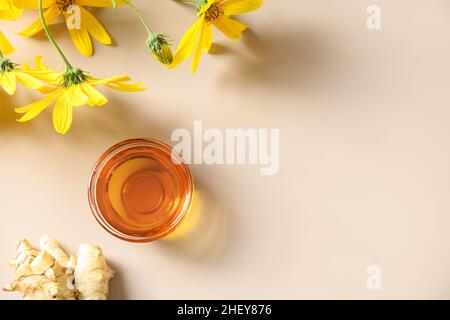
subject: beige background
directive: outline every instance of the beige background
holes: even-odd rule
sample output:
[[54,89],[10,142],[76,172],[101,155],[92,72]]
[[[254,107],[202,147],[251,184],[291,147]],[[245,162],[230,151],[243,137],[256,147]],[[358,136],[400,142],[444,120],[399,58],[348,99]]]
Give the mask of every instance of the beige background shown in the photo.
[[[36,242],[45,231],[56,238],[69,250],[76,251],[79,243],[93,242],[101,244],[119,276],[112,283],[112,297],[133,299],[210,298],[450,298],[450,103],[450,43],[447,38],[450,27],[450,5],[448,0],[364,0],[268,1],[261,11],[240,17],[252,27],[240,42],[228,41],[216,31],[213,54],[203,58],[197,74],[191,77],[189,62],[170,73],[151,58],[144,48],[144,31],[129,11],[100,11],[99,16],[118,44],[113,48],[96,45],[96,55],[91,59],[80,56],[73,48],[64,27],[53,28],[58,39],[75,63],[99,77],[128,73],[136,80],[144,80],[152,89],[142,94],[127,95],[104,90],[111,101],[107,106],[95,109],[77,108],[73,128],[66,137],[52,132],[50,111],[28,124],[16,123],[12,107],[39,97],[23,89],[13,99],[1,93],[0,123],[1,186],[0,241],[0,284],[6,284],[14,274],[6,262],[14,256],[16,241],[25,236]],[[170,133],[177,128],[192,128],[193,120],[203,120],[208,128],[281,128],[281,171],[276,177],[262,177],[255,166],[195,166],[193,170],[200,192],[200,223],[193,232],[178,240],[139,245],[120,241],[107,234],[92,218],[86,196],[86,187],[92,164],[107,147],[125,138],[149,137],[170,142]],[[177,43],[194,18],[191,10],[170,1],[138,1],[156,29],[168,33]],[[59,60],[43,37],[25,40],[14,34],[30,22],[36,13],[29,13],[17,22],[0,22],[0,27],[17,47],[16,60],[30,59],[37,53],[44,54],[50,66],[58,66]],[[366,8],[372,4],[380,5],[383,13],[382,31],[369,31],[366,27]],[[372,292],[366,288],[366,267],[375,263],[382,269],[382,290]],[[17,295],[0,292],[0,299],[14,299]]]

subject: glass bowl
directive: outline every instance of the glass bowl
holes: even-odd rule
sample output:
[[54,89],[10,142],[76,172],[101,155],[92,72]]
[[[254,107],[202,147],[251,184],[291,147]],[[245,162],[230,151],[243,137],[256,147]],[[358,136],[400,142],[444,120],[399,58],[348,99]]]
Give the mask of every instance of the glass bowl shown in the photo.
[[106,231],[120,239],[131,242],[151,242],[162,238],[173,232],[183,219],[191,207],[194,193],[194,181],[190,170],[179,155],[174,153],[172,147],[159,141],[148,139],[131,139],[116,144],[103,153],[95,164],[90,177],[88,192],[89,203],[95,218]]

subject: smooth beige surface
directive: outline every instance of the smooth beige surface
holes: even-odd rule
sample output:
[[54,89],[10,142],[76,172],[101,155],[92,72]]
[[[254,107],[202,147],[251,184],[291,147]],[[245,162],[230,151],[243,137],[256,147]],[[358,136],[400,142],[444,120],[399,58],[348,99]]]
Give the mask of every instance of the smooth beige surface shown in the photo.
[[[93,242],[101,245],[118,274],[112,285],[112,297],[125,299],[268,298],[450,298],[450,41],[450,5],[448,0],[379,0],[383,18],[380,32],[366,29],[366,9],[374,1],[358,0],[268,0],[261,11],[241,17],[251,28],[240,42],[228,41],[216,31],[213,54],[203,57],[197,75],[191,76],[189,62],[172,72],[165,70],[143,48],[145,33],[129,11],[99,11],[99,16],[118,44],[112,48],[96,44],[96,54],[91,60],[76,53],[63,27],[54,28],[57,37],[73,61],[91,73],[102,77],[128,72],[135,80],[144,80],[152,89],[142,94],[127,95],[104,90],[111,101],[107,106],[95,109],[84,107],[76,110],[73,128],[67,136],[56,135],[51,126],[51,112],[45,112],[28,125],[16,123],[12,107],[39,97],[23,89],[12,99],[1,92],[0,124],[1,186],[0,241],[0,281],[2,285],[12,279],[14,271],[5,263],[15,255],[16,241],[25,236],[36,242],[41,234],[48,233],[73,252],[82,242]],[[193,171],[199,190],[201,219],[196,231],[180,240],[137,245],[123,242],[110,236],[94,221],[87,202],[86,187],[92,164],[106,148],[124,138],[149,137],[170,142],[170,133],[177,128],[192,128],[194,120],[203,120],[207,128],[281,128],[281,170],[278,176],[262,177],[255,166],[194,166]],[[144,7],[155,28],[170,35],[176,43],[193,20],[192,10],[169,1],[135,1]],[[60,62],[42,35],[28,41],[13,34],[29,22],[35,14],[29,13],[17,22],[0,22],[0,27],[18,48],[14,58],[20,61],[41,52],[52,67]],[[374,263],[382,269],[382,289],[377,291],[368,291],[366,268]],[[17,295],[0,292],[0,299],[14,299]]]

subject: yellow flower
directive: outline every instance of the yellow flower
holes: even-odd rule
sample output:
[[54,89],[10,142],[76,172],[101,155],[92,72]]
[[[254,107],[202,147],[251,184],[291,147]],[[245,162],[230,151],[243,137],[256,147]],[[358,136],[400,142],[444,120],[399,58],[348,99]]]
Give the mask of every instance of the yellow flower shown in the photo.
[[12,4],[12,0],[0,0],[0,19],[3,20],[14,20],[18,18],[19,18],[23,11],[24,10],[19,9]]
[[[27,73],[44,82],[50,84],[50,83],[54,83],[58,80],[55,74],[57,74],[57,71],[49,68],[43,62],[43,57],[38,55],[35,59],[35,67],[33,68],[30,67],[28,62],[25,62],[22,66],[22,70]],[[38,89],[42,92],[46,91],[47,86],[42,86],[42,87]]]
[[10,60],[4,57],[0,57],[0,84],[3,88],[9,95],[13,95],[16,91],[17,83],[18,82],[28,88],[33,89],[40,89],[44,88],[44,84],[39,80],[39,71],[27,70],[19,67]]
[[[84,6],[99,7],[112,7],[112,0],[44,0],[43,3],[45,21],[49,24],[54,23],[60,15],[65,18],[69,33],[76,48],[85,56],[92,56],[93,52],[93,48],[91,36],[99,42],[109,46],[112,42],[111,38],[103,26]],[[40,32],[43,28],[42,21],[39,19],[19,33],[25,37],[30,37]],[[12,0],[15,6],[21,9],[38,9],[38,0]],[[75,8],[79,8],[79,11],[71,12],[67,9],[73,8],[72,6],[76,6]],[[121,4],[120,0],[117,4]]]
[[1,32],[0,33],[0,85],[9,95],[13,95],[16,91],[17,83],[18,82],[30,89],[44,89],[44,84],[40,81],[47,79],[53,72],[42,64],[42,57],[36,57],[37,65],[35,68],[30,68],[27,62],[23,67],[15,63],[6,57],[3,53],[11,53],[14,49]]
[[127,83],[131,80],[129,76],[125,75],[104,79],[98,79],[87,76],[79,69],[74,69],[61,73],[54,74],[52,81],[48,81],[52,85],[41,91],[46,93],[46,97],[39,101],[30,104],[26,106],[14,109],[18,113],[25,114],[17,121],[25,122],[34,118],[53,103],[55,102],[53,113],[53,122],[55,130],[59,133],[63,134],[67,133],[71,126],[73,115],[73,108],[85,105],[94,106],[99,106],[104,105],[108,101],[106,97],[95,88],[98,86],[105,86],[115,90],[127,92],[138,92],[147,89],[142,87],[140,83],[133,84]]
[[228,37],[233,40],[239,39],[242,33],[247,27],[245,24],[234,19],[231,16],[245,13],[253,11],[262,6],[264,0],[200,0],[197,12],[198,20],[188,30],[183,37],[174,56],[173,62],[170,68],[174,68],[191,55],[195,51],[192,63],[192,74],[196,71],[200,58],[203,52],[209,52],[212,42],[212,24]]

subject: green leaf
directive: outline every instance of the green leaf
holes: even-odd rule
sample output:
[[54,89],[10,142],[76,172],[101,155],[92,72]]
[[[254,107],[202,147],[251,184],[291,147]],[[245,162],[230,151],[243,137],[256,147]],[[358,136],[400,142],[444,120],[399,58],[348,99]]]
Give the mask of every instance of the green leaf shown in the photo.
[[117,4],[116,0],[111,0],[113,9],[116,9],[117,8]]

